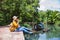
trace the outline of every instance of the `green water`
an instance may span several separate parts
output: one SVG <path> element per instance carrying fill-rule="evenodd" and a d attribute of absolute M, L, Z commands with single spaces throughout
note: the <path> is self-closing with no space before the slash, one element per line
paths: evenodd
<path fill-rule="evenodd" d="M 47 27 L 51 29 L 49 32 L 44 32 L 46 33 L 41 32 L 33 34 L 34 35 L 25 34 L 25 40 L 60 40 L 60 27 L 55 25 L 47 25 Z"/>

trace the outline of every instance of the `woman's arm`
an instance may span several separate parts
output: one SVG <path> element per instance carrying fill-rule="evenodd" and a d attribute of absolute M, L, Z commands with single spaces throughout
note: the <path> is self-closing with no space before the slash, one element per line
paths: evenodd
<path fill-rule="evenodd" d="M 17 19 L 18 27 L 20 27 L 19 20 L 20 19 Z"/>

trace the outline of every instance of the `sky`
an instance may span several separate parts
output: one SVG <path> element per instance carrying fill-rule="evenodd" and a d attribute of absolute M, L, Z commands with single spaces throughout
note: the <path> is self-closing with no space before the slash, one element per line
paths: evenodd
<path fill-rule="evenodd" d="M 60 11 L 60 0 L 40 0 L 39 4 L 40 6 L 41 7 L 37 9 L 41 10 L 45 10 L 44 11 L 48 9 L 53 10 L 55 10 Z"/>

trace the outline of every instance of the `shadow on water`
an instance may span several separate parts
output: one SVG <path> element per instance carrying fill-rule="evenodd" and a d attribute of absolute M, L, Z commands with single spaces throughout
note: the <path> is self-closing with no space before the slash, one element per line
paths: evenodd
<path fill-rule="evenodd" d="M 53 31 L 46 32 L 44 33 L 40 32 L 32 35 L 26 34 L 25 35 L 25 40 L 60 40 L 60 32 L 58 28 L 54 27 L 50 29 Z M 50 24 L 49 27 L 51 27 Z M 54 25 L 53 24 L 53 26 L 54 26 Z"/>

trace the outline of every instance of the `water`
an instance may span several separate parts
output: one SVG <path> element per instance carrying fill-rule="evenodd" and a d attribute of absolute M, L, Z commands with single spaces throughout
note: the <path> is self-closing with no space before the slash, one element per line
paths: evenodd
<path fill-rule="evenodd" d="M 60 27 L 57 27 L 53 25 L 51 28 L 51 25 L 47 25 L 50 27 L 51 31 L 43 33 L 43 32 L 36 33 L 32 35 L 26 34 L 25 35 L 25 40 L 60 40 Z"/>

